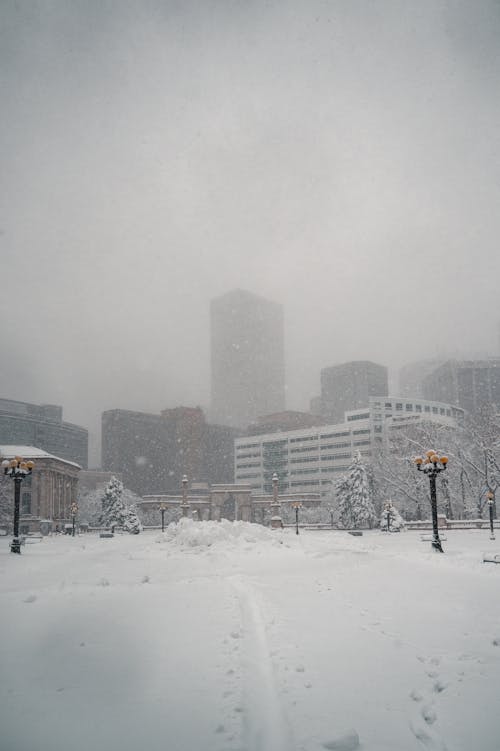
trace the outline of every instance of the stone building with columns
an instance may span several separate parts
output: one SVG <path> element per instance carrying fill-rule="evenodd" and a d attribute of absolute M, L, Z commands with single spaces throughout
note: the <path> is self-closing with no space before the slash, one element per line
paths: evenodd
<path fill-rule="evenodd" d="M 27 476 L 23 481 L 21 487 L 20 522 L 20 534 L 28 534 L 34 532 L 47 533 L 64 529 L 64 523 L 71 523 L 70 507 L 72 502 L 76 501 L 78 489 L 78 477 L 81 467 L 75 463 L 50 454 L 41 449 L 30 446 L 22 446 L 0 445 L 0 456 L 4 459 L 11 459 L 19 455 L 26 460 L 32 460 L 35 464 L 32 474 Z M 10 530 L 13 522 L 14 490 L 14 482 L 8 477 L 0 474 L 0 523 L 3 528 Z"/>
<path fill-rule="evenodd" d="M 281 494 L 275 493 L 267 495 L 263 494 L 253 494 L 251 484 L 212 484 L 193 483 L 190 490 L 184 482 L 181 494 L 177 495 L 158 494 L 144 496 L 138 505 L 151 518 L 154 512 L 160 513 L 161 509 L 178 512 L 178 516 L 186 516 L 198 521 L 219 521 L 224 518 L 234 522 L 238 520 L 265 524 L 270 523 L 273 515 L 279 513 L 279 508 L 299 502 L 305 507 L 315 507 L 321 503 L 321 494 L 313 492 Z"/>

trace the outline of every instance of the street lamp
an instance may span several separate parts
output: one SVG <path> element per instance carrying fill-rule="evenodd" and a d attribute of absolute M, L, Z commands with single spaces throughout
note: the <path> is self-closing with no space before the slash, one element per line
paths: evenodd
<path fill-rule="evenodd" d="M 74 538 L 75 534 L 75 522 L 76 516 L 78 512 L 78 504 L 75 502 L 73 502 L 70 508 L 72 516 L 72 535 Z"/>
<path fill-rule="evenodd" d="M 182 501 L 181 505 L 182 511 L 182 516 L 187 518 L 189 511 L 189 506 L 187 498 L 187 493 L 188 479 L 185 473 L 182 478 Z"/>
<path fill-rule="evenodd" d="M 392 503 L 391 501 L 387 501 L 384 505 L 384 511 L 386 512 L 387 528 L 387 532 L 390 532 L 390 521 L 391 515 Z"/>
<path fill-rule="evenodd" d="M 17 456 L 11 460 L 4 459 L 1 464 L 5 475 L 11 477 L 14 481 L 14 512 L 13 539 L 10 548 L 12 553 L 21 554 L 19 535 L 20 501 L 20 492 L 21 484 L 27 475 L 31 475 L 34 465 L 34 461 L 29 461 L 25 462 L 22 457 Z"/>
<path fill-rule="evenodd" d="M 293 502 L 292 506 L 295 510 L 296 533 L 297 536 L 299 533 L 299 521 L 298 517 L 299 513 L 299 509 L 303 506 L 301 502 Z"/>
<path fill-rule="evenodd" d="M 280 514 L 280 503 L 278 497 L 278 476 L 276 472 L 274 472 L 272 478 L 272 488 L 271 517 L 271 528 L 283 528 L 283 523 Z"/>
<path fill-rule="evenodd" d="M 164 521 L 165 511 L 167 507 L 166 507 L 165 503 L 161 503 L 159 509 L 160 507 L 161 514 L 161 518 L 162 532 L 164 532 L 165 528 Z"/>
<path fill-rule="evenodd" d="M 491 513 L 496 518 L 496 512 L 495 493 L 498 486 L 495 470 L 496 463 L 491 449 L 485 449 L 485 480 L 488 490 L 487 497 L 489 502 L 491 496 L 492 503 L 490 507 L 491 509 Z"/>
<path fill-rule="evenodd" d="M 493 511 L 495 499 L 495 495 L 492 491 L 488 491 L 486 495 L 488 503 L 489 510 L 490 532 L 490 540 L 495 540 L 493 520 Z"/>
<path fill-rule="evenodd" d="M 436 478 L 439 473 L 446 470 L 448 461 L 447 456 L 440 456 L 433 450 L 428 450 L 424 457 L 416 457 L 414 460 L 418 471 L 422 471 L 428 475 L 430 484 L 430 494 L 432 515 L 433 537 L 431 544 L 436 551 L 443 553 L 441 542 L 438 530 L 436 487 Z"/>

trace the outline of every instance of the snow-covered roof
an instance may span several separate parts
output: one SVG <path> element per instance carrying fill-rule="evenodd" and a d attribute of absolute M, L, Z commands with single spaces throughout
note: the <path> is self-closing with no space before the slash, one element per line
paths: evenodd
<path fill-rule="evenodd" d="M 51 454 L 42 449 L 31 446 L 5 445 L 0 445 L 0 457 L 9 459 L 19 455 L 25 459 L 30 459 L 34 460 L 39 459 L 53 459 L 75 467 L 81 469 L 80 465 L 76 463 L 60 457 Z"/>

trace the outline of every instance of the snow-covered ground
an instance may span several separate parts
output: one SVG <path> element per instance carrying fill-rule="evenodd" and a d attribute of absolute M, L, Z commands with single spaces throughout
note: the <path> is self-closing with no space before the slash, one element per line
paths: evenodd
<path fill-rule="evenodd" d="M 274 532 L 253 524 L 186 523 L 165 532 L 101 539 L 92 535 L 75 538 L 54 537 L 25 547 L 21 556 L 9 554 L 7 538 L 0 541 L 1 640 L 0 741 L 1 751 L 160 751 L 314 751 L 324 749 L 379 751 L 410 751 L 423 748 L 453 751 L 496 751 L 500 750 L 500 565 L 482 563 L 483 551 L 500 552 L 500 542 L 491 542 L 486 531 L 449 531 L 444 555 L 435 554 L 416 532 L 388 535 L 375 531 L 358 538 L 336 531 Z"/>

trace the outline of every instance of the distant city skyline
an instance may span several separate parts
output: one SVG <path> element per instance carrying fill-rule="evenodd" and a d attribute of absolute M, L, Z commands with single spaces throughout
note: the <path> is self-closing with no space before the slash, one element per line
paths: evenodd
<path fill-rule="evenodd" d="M 0 365 L 0 397 L 63 405 L 68 420 L 91 429 L 91 464 L 98 463 L 100 413 L 118 407 L 155 412 L 181 404 L 210 406 L 209 301 L 238 287 L 284 305 L 286 408 L 303 411 L 318 392 L 320 369 L 357 359 L 379 362 L 389 367 L 392 393 L 395 369 L 422 359 L 475 358 L 498 353 L 500 193 L 499 5 L 495 2 L 393 3 L 295 2 L 271 4 L 255 3 L 0 3 L 0 46 L 3 105 L 0 126 L 1 185 L 0 250 L 4 272 L 0 312 L 5 337 Z"/>

